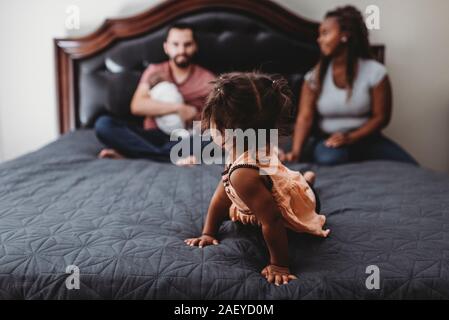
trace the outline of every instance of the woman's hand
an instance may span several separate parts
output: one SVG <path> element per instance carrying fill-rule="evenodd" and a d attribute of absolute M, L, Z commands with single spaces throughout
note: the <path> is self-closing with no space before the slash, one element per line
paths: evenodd
<path fill-rule="evenodd" d="M 300 152 L 294 152 L 292 151 L 285 153 L 283 150 L 279 149 L 279 153 L 278 156 L 280 161 L 283 162 L 296 162 L 298 161 L 300 156 L 299 153 Z"/>
<path fill-rule="evenodd" d="M 288 162 L 298 162 L 300 157 L 300 154 L 297 152 L 290 152 L 286 154 L 285 161 Z"/>
<path fill-rule="evenodd" d="M 207 235 L 203 235 L 197 238 L 191 238 L 187 239 L 184 241 L 187 245 L 192 246 L 197 246 L 200 248 L 210 245 L 217 245 L 219 244 L 218 240 L 211 236 Z"/>
<path fill-rule="evenodd" d="M 287 267 L 283 267 L 272 264 L 266 266 L 261 272 L 261 274 L 266 278 L 269 283 L 273 283 L 278 286 L 282 284 L 287 284 L 291 280 L 297 279 L 297 277 L 291 274 L 289 268 Z"/>
<path fill-rule="evenodd" d="M 339 132 L 332 134 L 325 142 L 325 146 L 332 148 L 338 148 L 342 146 L 351 144 L 355 142 L 355 141 L 351 136 L 349 133 L 346 133 Z"/>

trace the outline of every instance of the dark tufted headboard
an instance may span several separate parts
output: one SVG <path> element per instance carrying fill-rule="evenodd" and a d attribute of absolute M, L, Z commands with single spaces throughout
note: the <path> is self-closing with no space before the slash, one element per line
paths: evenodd
<path fill-rule="evenodd" d="M 281 73 L 288 79 L 297 100 L 303 74 L 317 62 L 319 51 L 316 42 L 318 23 L 311 22 L 297 16 L 276 4 L 265 0 L 172 0 L 163 3 L 139 15 L 124 19 L 108 20 L 95 32 L 82 38 L 62 39 L 55 39 L 60 132 L 82 127 L 90 127 L 99 114 L 109 111 L 119 104 L 124 117 L 129 113 L 129 102 L 142 72 L 148 64 L 167 60 L 162 47 L 168 25 L 177 20 L 187 21 L 195 26 L 199 47 L 196 62 L 218 74 L 226 71 L 258 69 L 267 72 Z M 383 61 L 383 46 L 374 46 L 373 50 L 376 57 Z"/>

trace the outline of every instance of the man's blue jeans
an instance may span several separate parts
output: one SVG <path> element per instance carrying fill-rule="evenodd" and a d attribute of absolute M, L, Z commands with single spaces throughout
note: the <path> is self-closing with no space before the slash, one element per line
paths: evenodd
<path fill-rule="evenodd" d="M 170 161 L 170 152 L 172 148 L 179 141 L 170 141 L 170 136 L 158 129 L 145 130 L 139 126 L 132 124 L 126 122 L 108 115 L 102 115 L 95 121 L 95 131 L 99 140 L 108 147 L 114 149 L 125 156 L 131 158 L 138 158 L 149 159 L 159 161 Z M 203 147 L 210 142 L 204 142 L 201 147 Z M 191 141 L 190 145 L 193 146 L 192 139 L 190 136 Z"/>

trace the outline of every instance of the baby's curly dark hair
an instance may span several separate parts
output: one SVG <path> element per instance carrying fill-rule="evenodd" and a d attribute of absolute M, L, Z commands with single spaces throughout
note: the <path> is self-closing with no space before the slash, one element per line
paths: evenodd
<path fill-rule="evenodd" d="M 220 75 L 217 79 L 213 81 L 214 87 L 207 99 L 202 115 L 202 130 L 209 129 L 211 121 L 213 121 L 218 131 L 223 134 L 225 129 L 241 129 L 244 131 L 247 129 L 278 129 L 279 136 L 285 136 L 291 134 L 293 126 L 293 116 L 292 93 L 290 88 L 286 79 L 280 75 L 274 74 L 266 74 L 255 71 L 251 72 L 233 72 Z"/>

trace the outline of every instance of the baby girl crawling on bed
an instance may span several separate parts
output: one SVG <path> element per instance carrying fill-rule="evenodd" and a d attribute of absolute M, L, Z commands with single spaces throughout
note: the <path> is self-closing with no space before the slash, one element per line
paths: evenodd
<path fill-rule="evenodd" d="M 224 74 L 215 81 L 215 87 L 208 97 L 202 116 L 203 128 L 210 130 L 213 141 L 224 149 L 227 155 L 225 170 L 211 200 L 201 237 L 185 239 L 187 245 L 201 247 L 218 244 L 217 233 L 222 222 L 229 217 L 233 221 L 260 226 L 271 260 L 261 273 L 269 282 L 278 285 L 285 284 L 296 278 L 289 270 L 287 228 L 297 232 L 305 232 L 321 237 L 327 237 L 330 230 L 323 230 L 326 216 L 316 213 L 320 210 L 318 199 L 312 186 L 315 176 L 310 170 L 303 175 L 299 172 L 290 170 L 279 162 L 278 150 L 268 132 L 264 137 L 258 134 L 264 130 L 277 129 L 280 134 L 287 134 L 290 127 L 286 119 L 291 107 L 291 92 L 285 79 L 281 77 L 252 72 L 254 73 L 232 73 Z M 256 131 L 257 143 L 246 142 L 242 145 L 239 133 L 250 131 Z M 228 128 L 234 130 L 230 136 Z"/>

